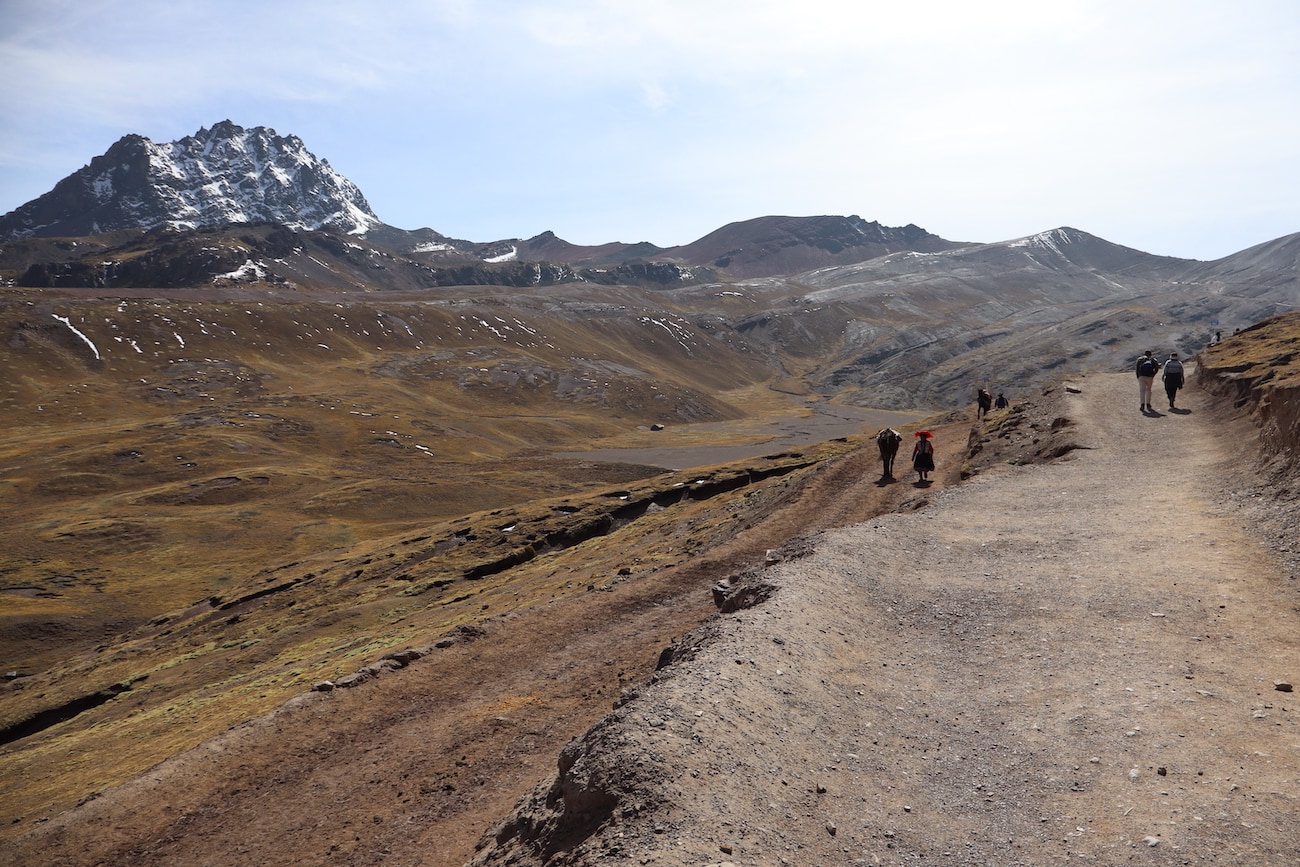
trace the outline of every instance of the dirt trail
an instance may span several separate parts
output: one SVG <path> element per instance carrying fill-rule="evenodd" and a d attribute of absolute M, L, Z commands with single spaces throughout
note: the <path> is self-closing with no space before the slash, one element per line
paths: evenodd
<path fill-rule="evenodd" d="M 608 820 L 597 832 L 550 810 L 542 788 L 521 816 L 503 825 L 499 844 L 482 853 L 482 863 L 538 863 L 533 852 L 550 847 L 553 864 L 1117 864 L 1295 864 L 1300 816 L 1300 719 L 1293 694 L 1275 687 L 1300 675 L 1300 614 L 1271 553 L 1247 532 L 1216 488 L 1234 456 L 1197 391 L 1184 392 L 1185 411 L 1140 415 L 1131 375 L 1089 377 L 1065 400 L 1082 448 L 1057 464 L 1007 468 L 935 494 L 931 507 L 821 534 L 811 555 L 777 565 L 764 575 L 782 588 L 766 603 L 720 622 L 718 639 L 674 667 L 568 753 L 564 799 Z"/>

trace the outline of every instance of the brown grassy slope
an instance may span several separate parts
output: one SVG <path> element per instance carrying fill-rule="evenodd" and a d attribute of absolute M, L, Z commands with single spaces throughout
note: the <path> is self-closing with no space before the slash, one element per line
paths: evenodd
<path fill-rule="evenodd" d="M 585 307 L 576 312 L 549 298 L 508 309 L 492 301 L 389 303 L 384 300 L 280 297 L 262 300 L 100 299 L 13 292 L 2 297 L 0 494 L 7 520 L 0 530 L 0 590 L 6 590 L 6 666 L 26 673 L 41 667 L 41 645 L 99 641 L 115 629 L 209 594 L 266 566 L 452 516 L 645 476 L 655 470 L 542 459 L 543 452 L 651 424 L 736 418 L 743 413 L 718 394 L 768 377 L 765 367 L 683 327 L 681 343 L 656 324 Z"/>
<path fill-rule="evenodd" d="M 459 626 L 484 624 L 623 582 L 636 582 L 712 546 L 780 500 L 789 475 L 808 471 L 836 450 L 779 458 L 755 466 L 701 473 L 683 488 L 675 476 L 594 495 L 544 500 L 426 525 L 418 532 L 382 538 L 267 569 L 228 586 L 223 593 L 177 608 L 93 651 L 74 656 L 15 684 L 4 700 L 5 723 L 37 727 L 54 710 L 105 689 L 130 687 L 111 701 L 24 736 L 4 749 L 4 773 L 28 782 L 0 797 L 0 809 L 11 819 L 64 807 L 307 690 L 322 680 L 340 678 L 379 661 L 385 653 L 412 646 L 428 646 Z"/>
<path fill-rule="evenodd" d="M 25 781 L 0 798 L 0 816 L 46 815 L 310 688 L 314 682 L 347 674 L 404 645 L 427 645 L 458 625 L 531 608 L 668 568 L 713 545 L 781 500 L 787 486 L 848 445 L 842 443 L 682 478 L 651 467 L 549 458 L 550 449 L 590 447 L 664 421 L 660 445 L 691 438 L 684 421 L 739 422 L 733 434 L 712 429 L 713 440 L 755 441 L 750 419 L 792 411 L 789 402 L 763 393 L 764 363 L 657 309 L 638 311 L 635 292 L 619 290 L 599 303 L 541 296 L 506 305 L 495 300 L 279 297 L 114 299 L 16 292 L 3 296 L 0 492 L 7 520 L 0 529 L 0 652 L 11 677 L 0 694 L 0 722 L 10 742 L 0 756 L 5 778 Z"/>

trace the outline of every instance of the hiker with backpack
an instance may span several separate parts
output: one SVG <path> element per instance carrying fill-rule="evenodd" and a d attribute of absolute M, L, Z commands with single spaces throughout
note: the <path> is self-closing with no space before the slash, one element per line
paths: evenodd
<path fill-rule="evenodd" d="M 1145 354 L 1138 359 L 1136 366 L 1136 374 L 1139 386 L 1140 402 L 1140 411 L 1144 413 L 1154 411 L 1151 405 L 1153 385 L 1155 376 L 1160 372 L 1160 366 L 1151 349 L 1147 350 Z"/>
<path fill-rule="evenodd" d="M 1169 408 L 1174 410 L 1176 393 L 1184 384 L 1184 370 L 1176 352 L 1172 352 L 1164 365 L 1162 379 L 1169 403 Z"/>
<path fill-rule="evenodd" d="M 928 481 L 927 474 L 935 469 L 933 445 L 930 441 L 932 434 L 929 430 L 916 431 L 915 436 L 918 438 L 913 451 L 913 465 L 918 474 L 918 483 Z"/>

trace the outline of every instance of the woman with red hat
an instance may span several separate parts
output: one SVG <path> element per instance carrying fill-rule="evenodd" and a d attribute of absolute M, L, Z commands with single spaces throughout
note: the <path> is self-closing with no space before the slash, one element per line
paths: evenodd
<path fill-rule="evenodd" d="M 935 469 L 933 446 L 931 442 L 932 434 L 928 429 L 915 432 L 917 439 L 913 452 L 913 465 L 918 474 L 918 482 L 929 481 L 927 474 Z"/>

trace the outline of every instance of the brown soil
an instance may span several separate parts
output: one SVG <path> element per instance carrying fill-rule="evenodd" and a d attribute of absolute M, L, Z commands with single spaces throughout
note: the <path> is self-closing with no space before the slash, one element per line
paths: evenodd
<path fill-rule="evenodd" d="M 976 456 L 965 464 L 969 417 L 959 414 L 936 426 L 941 478 L 930 488 L 916 487 L 901 455 L 897 482 L 881 484 L 870 444 L 822 468 L 791 504 L 687 564 L 503 619 L 486 632 L 354 689 L 304 695 L 71 810 L 0 848 L 0 861 L 37 864 L 464 864 L 482 835 L 496 825 L 501 840 L 478 854 L 487 863 L 556 863 L 907 863 L 951 853 L 955 863 L 1114 863 L 1138 854 L 1153 863 L 1291 864 L 1297 800 L 1296 719 L 1289 695 L 1273 688 L 1297 672 L 1295 589 L 1283 586 L 1278 565 L 1225 504 L 1221 483 L 1246 471 L 1230 465 L 1233 429 L 1213 426 L 1202 395 L 1187 394 L 1188 414 L 1142 417 L 1132 405 L 1130 376 L 1087 379 L 1081 395 L 1053 394 L 1019 412 L 997 414 L 975 427 Z M 709 589 L 725 576 L 778 588 L 766 604 L 715 616 Z M 673 663 L 606 717 L 625 687 L 645 684 L 668 645 L 677 645 Z M 548 804 L 557 756 L 572 737 L 597 726 L 564 752 L 567 773 Z M 500 820 L 538 783 L 522 819 Z M 952 483 L 983 466 L 1004 467 L 958 487 Z M 764 569 L 766 551 L 784 546 L 786 561 Z"/>

